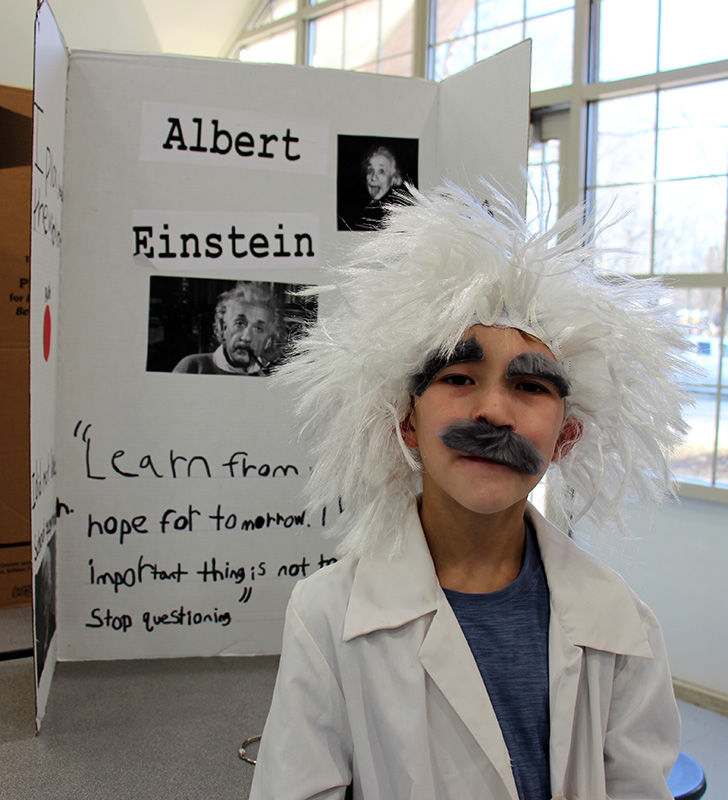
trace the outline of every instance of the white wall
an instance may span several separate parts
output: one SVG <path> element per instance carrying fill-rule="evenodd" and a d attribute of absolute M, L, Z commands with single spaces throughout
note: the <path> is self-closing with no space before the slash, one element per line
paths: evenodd
<path fill-rule="evenodd" d="M 142 0 L 52 0 L 51 6 L 69 49 L 116 50 L 153 53 L 160 52 L 160 47 Z M 2 23 L 2 46 L 0 50 L 0 84 L 32 89 L 33 71 L 33 41 L 36 0 L 0 0 L 0 19 Z"/>
<path fill-rule="evenodd" d="M 728 695 L 728 505 L 685 498 L 678 502 L 670 501 L 661 509 L 652 528 L 646 516 L 635 511 L 629 525 L 636 539 L 617 543 L 613 539 L 587 545 L 577 534 L 575 539 L 619 572 L 658 616 L 666 638 L 673 677 Z"/>

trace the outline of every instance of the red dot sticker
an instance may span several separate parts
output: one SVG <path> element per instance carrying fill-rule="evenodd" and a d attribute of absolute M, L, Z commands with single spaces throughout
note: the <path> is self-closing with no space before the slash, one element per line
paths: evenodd
<path fill-rule="evenodd" d="M 44 315 L 43 330 L 43 347 L 44 357 L 47 363 L 49 358 L 51 343 L 51 315 L 49 306 L 46 306 Z"/>

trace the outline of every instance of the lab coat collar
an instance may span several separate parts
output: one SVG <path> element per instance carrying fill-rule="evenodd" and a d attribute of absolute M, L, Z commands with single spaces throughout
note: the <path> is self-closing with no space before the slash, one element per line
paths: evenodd
<path fill-rule="evenodd" d="M 529 504 L 527 514 L 534 526 L 546 574 L 551 598 L 552 614 L 556 616 L 561 630 L 571 645 L 619 654 L 653 658 L 645 628 L 638 612 L 634 596 L 620 576 L 583 550 L 571 539 L 550 523 Z"/>
<path fill-rule="evenodd" d="M 587 647 L 619 654 L 652 657 L 646 634 L 630 592 L 618 576 L 582 550 L 570 539 L 547 521 L 529 503 L 526 513 L 534 525 L 551 595 L 551 608 L 560 629 L 571 646 Z M 348 641 L 376 630 L 393 629 L 438 610 L 445 601 L 414 504 L 405 522 L 406 528 L 402 548 L 396 557 L 389 559 L 383 554 L 364 556 L 357 564 L 344 626 L 344 640 Z"/>
<path fill-rule="evenodd" d="M 441 590 L 415 506 L 406 518 L 402 549 L 393 559 L 379 553 L 363 557 L 357 564 L 344 626 L 344 642 L 376 630 L 396 628 L 437 610 L 441 593 Z"/>

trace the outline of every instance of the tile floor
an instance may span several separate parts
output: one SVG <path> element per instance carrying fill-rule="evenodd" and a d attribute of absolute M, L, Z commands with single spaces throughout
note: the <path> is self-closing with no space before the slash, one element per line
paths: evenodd
<path fill-rule="evenodd" d="M 682 701 L 678 701 L 682 722 L 682 750 L 700 763 L 706 775 L 708 788 L 702 800 L 728 800 L 728 717 L 721 715 Z"/>
<path fill-rule="evenodd" d="M 20 608 L 0 609 L 0 654 L 9 652 L 29 649 L 33 647 L 32 628 L 32 612 L 30 606 Z"/>

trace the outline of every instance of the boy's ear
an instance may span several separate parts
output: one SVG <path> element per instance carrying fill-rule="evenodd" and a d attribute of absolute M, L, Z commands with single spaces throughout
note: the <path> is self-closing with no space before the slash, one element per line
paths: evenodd
<path fill-rule="evenodd" d="M 566 456 L 572 448 L 580 439 L 583 432 L 583 425 L 581 421 L 574 417 L 568 417 L 565 421 L 558 438 L 551 461 L 555 462 Z"/>
<path fill-rule="evenodd" d="M 400 430 L 402 437 L 402 439 L 407 447 L 418 447 L 418 442 L 417 435 L 411 419 L 412 411 L 410 411 L 405 419 L 400 424 Z"/>

